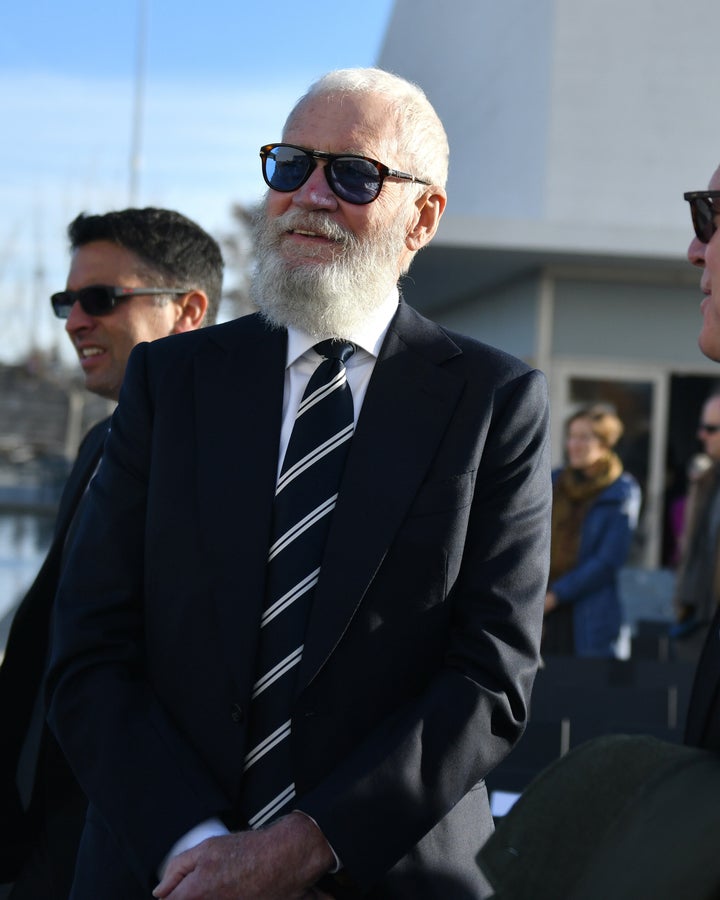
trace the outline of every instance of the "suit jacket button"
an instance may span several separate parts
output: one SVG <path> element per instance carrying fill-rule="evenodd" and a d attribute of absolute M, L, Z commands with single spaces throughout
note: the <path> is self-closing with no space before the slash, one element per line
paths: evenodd
<path fill-rule="evenodd" d="M 240 724 L 244 718 L 244 712 L 241 706 L 237 703 L 232 705 L 231 717 L 232 721 L 236 724 Z"/>

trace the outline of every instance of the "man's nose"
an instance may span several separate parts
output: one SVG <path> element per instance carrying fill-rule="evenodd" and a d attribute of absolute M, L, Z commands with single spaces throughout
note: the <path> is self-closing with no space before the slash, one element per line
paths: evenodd
<path fill-rule="evenodd" d="M 702 243 L 695 235 L 690 243 L 688 248 L 687 255 L 689 261 L 693 266 L 704 267 L 705 265 L 705 254 L 706 244 Z"/>
<path fill-rule="evenodd" d="M 328 182 L 325 172 L 326 162 L 318 161 L 306 182 L 293 193 L 293 202 L 306 209 L 333 209 L 337 207 L 337 199 Z"/>
<path fill-rule="evenodd" d="M 91 328 L 95 321 L 82 307 L 79 301 L 76 300 L 72 306 L 65 325 L 66 332 L 71 335 L 83 329 Z"/>

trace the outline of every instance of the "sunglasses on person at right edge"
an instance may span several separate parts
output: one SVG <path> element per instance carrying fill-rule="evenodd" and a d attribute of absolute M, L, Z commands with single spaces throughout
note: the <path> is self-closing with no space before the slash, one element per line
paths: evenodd
<path fill-rule="evenodd" d="M 717 228 L 715 220 L 716 216 L 720 215 L 720 204 L 716 210 L 713 201 L 720 199 L 720 190 L 705 190 L 684 193 L 684 199 L 689 202 L 694 230 L 699 241 L 704 244 L 709 243 Z"/>

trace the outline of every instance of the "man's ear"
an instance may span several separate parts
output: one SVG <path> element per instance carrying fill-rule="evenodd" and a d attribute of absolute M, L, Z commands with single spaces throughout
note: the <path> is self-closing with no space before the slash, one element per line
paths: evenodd
<path fill-rule="evenodd" d="M 444 189 L 434 186 L 423 193 L 417 200 L 415 206 L 415 221 L 406 238 L 406 246 L 413 253 L 419 250 L 430 242 L 436 232 L 447 201 L 447 196 Z"/>
<path fill-rule="evenodd" d="M 208 305 L 208 300 L 206 294 L 202 291 L 194 290 L 181 297 L 177 304 L 180 309 L 180 313 L 177 319 L 172 333 L 179 333 L 198 329 L 202 324 Z"/>

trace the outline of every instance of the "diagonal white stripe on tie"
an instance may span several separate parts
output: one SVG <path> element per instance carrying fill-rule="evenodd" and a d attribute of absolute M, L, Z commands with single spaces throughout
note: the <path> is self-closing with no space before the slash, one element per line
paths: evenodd
<path fill-rule="evenodd" d="M 249 819 L 249 824 L 252 829 L 258 829 L 275 815 L 279 811 L 286 806 L 289 801 L 295 796 L 295 786 L 293 782 L 286 788 L 269 803 L 255 815 Z"/>
<path fill-rule="evenodd" d="M 276 602 L 266 609 L 261 619 L 261 628 L 267 625 L 293 602 L 307 591 L 312 589 L 317 583 L 319 579 L 320 568 L 318 567 L 296 585 Z"/>
<path fill-rule="evenodd" d="M 337 493 L 327 499 L 315 509 L 281 536 L 272 546 L 267 560 L 270 561 L 291 543 L 323 517 L 329 514 L 334 509 L 337 497 Z"/>
<path fill-rule="evenodd" d="M 276 495 L 286 487 L 293 479 L 313 465 L 345 441 L 349 440 L 352 436 L 354 429 L 354 425 L 350 424 L 341 431 L 334 435 L 325 442 L 317 447 L 285 472 L 279 480 L 276 490 Z"/>
<path fill-rule="evenodd" d="M 297 665 L 300 661 L 304 645 L 300 645 L 255 682 L 252 697 L 254 699 L 293 667 Z"/>
<path fill-rule="evenodd" d="M 321 387 L 308 397 L 304 397 L 299 406 L 296 415 L 296 420 L 316 404 L 324 399 L 334 391 L 343 387 L 346 383 L 346 374 L 344 370 L 336 376 L 326 385 Z"/>
<path fill-rule="evenodd" d="M 262 757 L 281 741 L 288 737 L 291 732 L 291 723 L 289 719 L 277 729 L 257 746 L 250 751 L 245 757 L 244 770 L 246 770 Z"/>

